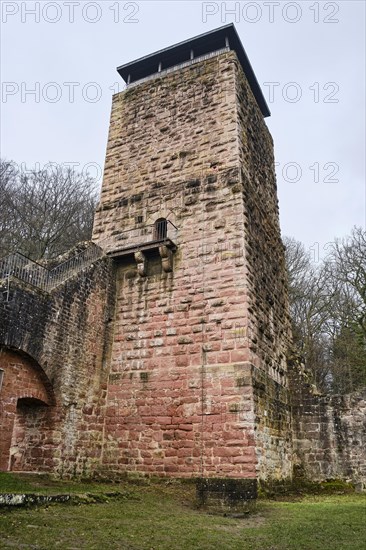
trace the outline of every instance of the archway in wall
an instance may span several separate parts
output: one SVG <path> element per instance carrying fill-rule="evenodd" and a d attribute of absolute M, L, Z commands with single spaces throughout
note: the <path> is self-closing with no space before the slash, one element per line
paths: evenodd
<path fill-rule="evenodd" d="M 43 471 L 50 469 L 52 457 L 52 415 L 55 401 L 52 387 L 46 375 L 39 365 L 27 355 L 7 349 L 1 348 L 0 353 L 0 369 L 2 381 L 0 389 L 0 471 L 12 470 L 17 471 Z"/>
<path fill-rule="evenodd" d="M 16 414 L 14 420 L 9 457 L 9 470 L 14 471 L 32 471 L 46 468 L 46 463 L 51 457 L 47 455 L 47 440 L 49 437 L 50 411 L 49 405 L 43 401 L 33 398 L 19 398 L 17 401 Z"/>

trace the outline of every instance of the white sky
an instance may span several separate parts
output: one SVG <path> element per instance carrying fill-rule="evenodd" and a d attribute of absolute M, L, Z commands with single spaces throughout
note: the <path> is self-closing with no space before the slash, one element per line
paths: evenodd
<path fill-rule="evenodd" d="M 149 1 L 53 1 L 30 2 L 1 0 L 1 156 L 30 168 L 48 163 L 76 163 L 80 170 L 89 166 L 92 175 L 103 169 L 112 94 L 124 86 L 115 70 L 117 66 L 160 49 L 231 22 L 235 24 L 272 113 L 266 120 L 275 142 L 282 233 L 303 241 L 308 248 L 323 255 L 327 242 L 347 234 L 355 224 L 365 227 L 365 6 L 364 0 L 330 2 L 300 1 L 296 2 L 264 1 L 251 2 Z"/>

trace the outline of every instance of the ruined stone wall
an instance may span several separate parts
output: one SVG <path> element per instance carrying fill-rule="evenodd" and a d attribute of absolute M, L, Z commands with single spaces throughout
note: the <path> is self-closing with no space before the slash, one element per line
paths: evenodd
<path fill-rule="evenodd" d="M 10 468 L 37 471 L 52 471 L 61 475 L 89 473 L 100 460 L 103 438 L 102 432 L 107 379 L 108 375 L 104 358 L 105 343 L 108 339 L 108 320 L 113 299 L 113 275 L 109 259 L 101 259 L 72 277 L 49 293 L 43 291 L 14 279 L 0 283 L 0 292 L 3 300 L 0 304 L 0 368 L 4 370 L 3 390 L 0 394 L 3 415 L 0 421 L 12 434 L 13 462 L 7 463 Z M 35 394 L 26 380 L 36 378 L 53 397 L 53 402 L 47 401 L 45 394 Z M 1 468 L 6 469 L 5 448 Z M 40 403 L 28 398 L 37 398 Z M 9 417 L 9 406 L 13 409 Z M 44 402 L 48 405 L 47 411 Z"/>
<path fill-rule="evenodd" d="M 314 386 L 310 384 L 305 372 L 298 369 L 291 374 L 291 392 L 293 419 L 293 430 L 294 460 L 298 473 L 308 479 L 320 481 L 328 479 L 342 479 L 352 481 L 365 489 L 366 483 L 366 389 L 346 395 L 324 396 L 317 394 Z"/>
<path fill-rule="evenodd" d="M 162 217 L 169 219 L 178 227 L 177 247 L 172 273 L 163 272 L 159 256 L 149 257 L 147 277 L 140 278 L 133 261 L 121 260 L 117 272 L 117 296 L 106 424 L 106 444 L 102 460 L 106 469 L 138 471 L 177 476 L 258 477 L 258 445 L 262 445 L 260 438 L 255 439 L 255 400 L 252 381 L 254 366 L 268 372 L 269 366 L 252 346 L 259 329 L 257 319 L 250 323 L 256 303 L 252 279 L 247 276 L 258 267 L 246 261 L 247 247 L 258 244 L 247 233 L 244 216 L 246 192 L 241 170 L 244 159 L 247 174 L 255 174 L 253 189 L 262 184 L 255 169 L 267 156 L 268 138 L 263 129 L 257 135 L 254 127 L 260 114 L 250 91 L 242 108 L 249 113 L 251 138 L 258 156 L 242 159 L 240 152 L 245 149 L 240 136 L 241 120 L 236 104 L 238 68 L 235 52 L 229 52 L 129 89 L 114 97 L 102 195 L 95 219 L 94 238 L 109 250 L 118 249 L 120 231 L 149 224 Z M 266 352 L 271 359 L 271 378 L 278 361 L 283 365 L 285 357 L 279 359 L 268 340 Z M 288 476 L 287 462 L 281 471 L 281 456 L 276 463 L 276 476 Z M 251 233 L 262 222 L 253 209 Z M 275 402 L 270 402 L 275 420 L 283 414 Z M 258 255 L 264 247 L 268 252 L 276 237 L 256 250 Z M 273 170 L 273 159 L 270 151 L 266 169 Z M 277 257 L 262 274 L 278 265 Z M 275 214 L 271 204 L 265 220 Z M 276 191 L 272 189 L 267 199 L 269 204 Z M 248 338 L 249 329 L 257 331 Z M 259 317 L 266 318 L 266 309 Z"/>

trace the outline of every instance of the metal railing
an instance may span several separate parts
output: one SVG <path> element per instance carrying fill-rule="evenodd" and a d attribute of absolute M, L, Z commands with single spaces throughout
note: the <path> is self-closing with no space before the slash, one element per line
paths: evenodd
<path fill-rule="evenodd" d="M 91 242 L 85 249 L 50 269 L 30 259 L 24 255 L 17 252 L 0 259 L 0 279 L 7 279 L 13 277 L 44 290 L 49 291 L 57 286 L 85 267 L 92 263 L 103 255 L 103 250 L 97 245 Z"/>
<path fill-rule="evenodd" d="M 145 245 L 163 242 L 169 240 L 175 243 L 177 239 L 178 228 L 173 223 L 166 219 L 160 218 L 154 224 L 146 225 L 121 232 L 101 240 L 97 240 L 98 245 L 107 252 L 118 251 L 141 247 Z"/>
<path fill-rule="evenodd" d="M 151 225 L 131 229 L 97 242 L 90 242 L 85 249 L 69 258 L 52 268 L 48 268 L 18 252 L 9 255 L 0 259 L 0 280 L 8 279 L 13 277 L 46 291 L 51 290 L 102 256 L 105 252 L 127 250 L 154 243 L 159 244 L 169 240 L 175 243 L 178 229 L 168 220 L 161 218 Z"/>
<path fill-rule="evenodd" d="M 170 73 L 181 69 L 222 54 L 230 51 L 230 47 L 228 45 L 227 47 L 221 48 L 215 51 L 207 53 L 192 59 L 184 61 L 176 65 L 158 71 L 140 79 L 127 84 L 125 89 L 129 89 L 133 87 L 143 83 L 147 81 L 162 77 Z"/>

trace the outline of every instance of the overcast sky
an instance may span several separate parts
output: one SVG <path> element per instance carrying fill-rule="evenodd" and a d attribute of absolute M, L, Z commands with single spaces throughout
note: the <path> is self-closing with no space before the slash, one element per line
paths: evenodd
<path fill-rule="evenodd" d="M 235 25 L 272 113 L 266 121 L 274 139 L 280 204 L 281 232 L 304 242 L 307 248 L 322 255 L 328 243 L 349 233 L 354 225 L 365 225 L 365 1 L 316 2 L 312 1 L 286 2 L 275 1 L 235 2 L 166 1 L 162 2 L 82 1 L 3 1 L 1 5 L 1 72 L 2 86 L 1 109 L 1 156 L 30 168 L 49 163 L 74 163 L 79 170 L 87 169 L 99 179 L 104 162 L 112 94 L 123 88 L 123 83 L 116 71 L 116 66 L 231 22 Z"/>

